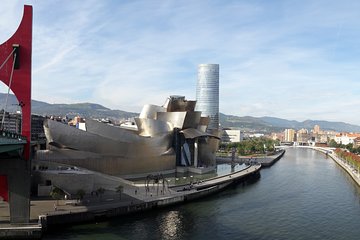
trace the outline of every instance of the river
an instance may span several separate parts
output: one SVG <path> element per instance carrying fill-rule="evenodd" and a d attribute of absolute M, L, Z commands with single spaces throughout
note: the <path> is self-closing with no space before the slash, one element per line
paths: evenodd
<path fill-rule="evenodd" d="M 240 184 L 210 197 L 186 204 L 129 216 L 123 216 L 104 222 L 80 225 L 60 229 L 45 234 L 44 239 L 98 239 L 102 240 L 117 239 L 225 239 L 344 239 L 360 239 L 360 189 L 346 173 L 343 169 L 336 164 L 333 160 L 318 152 L 308 149 L 289 148 L 282 159 L 269 168 L 261 170 L 261 178 L 254 182 L 245 185 Z"/>

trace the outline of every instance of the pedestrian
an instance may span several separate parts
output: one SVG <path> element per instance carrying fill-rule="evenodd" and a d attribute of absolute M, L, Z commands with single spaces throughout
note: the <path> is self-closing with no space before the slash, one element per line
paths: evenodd
<path fill-rule="evenodd" d="M 54 205 L 54 211 L 57 211 L 57 207 L 55 202 Z"/>

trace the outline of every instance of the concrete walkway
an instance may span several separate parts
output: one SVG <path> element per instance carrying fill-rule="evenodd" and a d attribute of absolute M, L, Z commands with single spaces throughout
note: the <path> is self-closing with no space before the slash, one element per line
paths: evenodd
<path fill-rule="evenodd" d="M 273 155 L 259 156 L 258 157 L 240 156 L 236 157 L 234 160 L 235 163 L 258 163 L 262 165 L 264 167 L 269 167 L 272 165 L 284 155 L 285 151 L 284 149 Z M 232 161 L 231 157 L 217 157 L 217 162 L 227 163 L 231 163 Z"/>
<path fill-rule="evenodd" d="M 32 223 L 37 223 L 40 215 L 53 215 L 75 213 L 77 212 L 94 211 L 107 208 L 125 206 L 139 203 L 143 202 L 126 194 L 122 194 L 120 200 L 120 195 L 114 192 L 112 193 L 109 192 L 100 197 L 88 195 L 85 196 L 81 204 L 76 200 L 54 200 L 49 198 L 45 199 L 31 200 L 30 215 L 30 219 Z M 8 224 L 10 220 L 9 215 L 9 203 L 1 201 L 0 204 L 0 224 Z"/>
<path fill-rule="evenodd" d="M 31 201 L 31 207 L 30 214 L 32 223 L 37 223 L 41 214 L 47 218 L 54 217 L 58 220 L 63 218 L 58 218 L 55 216 L 74 216 L 80 213 L 96 215 L 99 213 L 105 215 L 114 214 L 110 216 L 150 209 L 157 206 L 163 206 L 171 204 L 178 203 L 204 196 L 222 189 L 232 183 L 242 178 L 259 171 L 262 165 L 254 165 L 242 170 L 222 176 L 205 180 L 195 183 L 178 186 L 170 187 L 160 184 L 151 185 L 147 189 L 144 184 L 134 184 L 128 181 L 124 182 L 124 193 L 120 194 L 114 191 L 106 190 L 102 196 L 98 196 L 87 194 L 80 204 L 75 200 L 60 200 L 58 201 L 50 199 L 35 199 Z M 0 225 L 9 224 L 9 210 L 8 203 L 4 202 L 0 202 Z"/>
<path fill-rule="evenodd" d="M 100 186 L 106 188 L 105 193 L 101 196 L 86 194 L 81 203 L 76 200 L 55 200 L 49 197 L 40 199 L 36 198 L 31 200 L 30 213 L 30 221 L 34 223 L 38 221 L 40 215 L 55 215 L 91 211 L 95 211 L 112 208 L 135 205 L 141 203 L 154 201 L 160 199 L 175 197 L 183 194 L 177 192 L 171 189 L 166 184 L 164 189 L 160 184 L 159 186 L 150 184 L 150 188 L 146 191 L 145 184 L 134 184 L 133 182 L 117 177 L 99 173 L 95 173 L 99 178 L 111 180 Z M 8 224 L 10 220 L 9 205 L 8 203 L 0 200 L 0 224 Z M 110 189 L 114 189 L 120 185 L 124 186 L 122 195 Z"/>
<path fill-rule="evenodd" d="M 186 191 L 194 189 L 194 190 L 198 190 L 211 187 L 217 185 L 222 184 L 227 182 L 231 182 L 235 180 L 243 177 L 250 173 L 257 171 L 261 168 L 261 165 L 253 165 L 245 168 L 239 171 L 221 176 L 216 177 L 208 179 L 204 181 L 199 181 L 192 184 L 181 185 L 177 186 L 169 187 L 173 190 L 179 192 Z"/>

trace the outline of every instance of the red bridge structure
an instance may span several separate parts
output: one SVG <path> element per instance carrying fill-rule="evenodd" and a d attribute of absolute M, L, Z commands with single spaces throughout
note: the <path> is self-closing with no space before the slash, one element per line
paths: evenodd
<path fill-rule="evenodd" d="M 29 222 L 30 210 L 30 174 L 31 170 L 30 161 L 31 121 L 31 72 L 32 50 L 32 6 L 25 5 L 24 10 L 23 17 L 17 31 L 5 42 L 0 45 L 0 80 L 8 86 L 15 95 L 21 108 L 22 115 L 21 136 L 7 133 L 3 126 L 2 121 L 0 132 L 0 198 L 9 202 L 10 214 L 10 223 L 25 223 Z"/>

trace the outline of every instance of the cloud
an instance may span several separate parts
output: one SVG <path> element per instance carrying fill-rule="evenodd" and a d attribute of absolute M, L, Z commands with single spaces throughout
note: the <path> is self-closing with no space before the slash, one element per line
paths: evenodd
<path fill-rule="evenodd" d="M 270 115 L 299 120 L 312 118 L 340 120 L 360 124 L 360 114 L 355 111 L 349 111 L 347 103 L 357 104 L 360 90 L 359 77 L 360 48 L 357 43 L 360 21 L 357 1 L 301 1 L 254 2 L 242 1 L 166 1 L 162 2 L 134 1 L 75 1 L 65 4 L 61 1 L 43 2 L 33 1 L 34 14 L 33 47 L 33 97 L 38 100 L 53 102 L 96 102 L 111 108 L 138 112 L 145 103 L 162 104 L 168 95 L 179 94 L 195 99 L 197 65 L 201 63 L 220 63 L 220 110 L 225 113 L 242 116 L 247 115 L 261 116 Z M 21 5 L 6 0 L 1 9 L 12 19 L 18 19 Z M 1 22 L 5 15 L 0 14 Z"/>
<path fill-rule="evenodd" d="M 14 33 L 18 27 L 20 23 L 22 17 L 23 11 L 23 9 L 21 1 L 4 1 L 1 3 L 0 14 L 1 18 L 0 25 L 0 43 L 2 43 L 9 39 Z"/>

